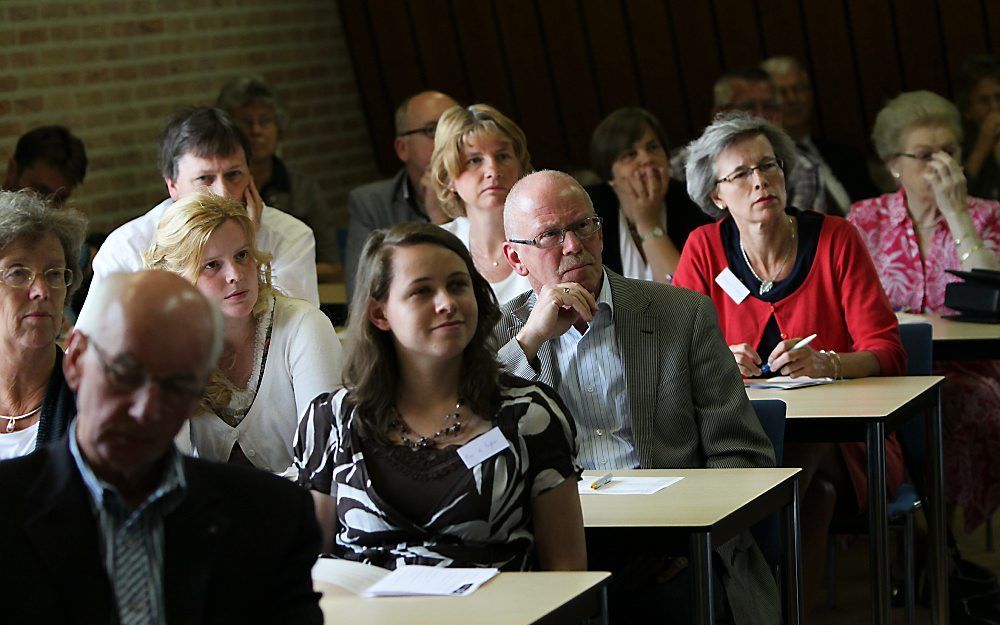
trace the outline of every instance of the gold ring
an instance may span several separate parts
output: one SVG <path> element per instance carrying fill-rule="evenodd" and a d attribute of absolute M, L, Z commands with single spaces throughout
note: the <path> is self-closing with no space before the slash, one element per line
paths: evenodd
<path fill-rule="evenodd" d="M 568 287 L 564 287 L 564 293 L 569 294 L 570 292 L 570 288 Z"/>

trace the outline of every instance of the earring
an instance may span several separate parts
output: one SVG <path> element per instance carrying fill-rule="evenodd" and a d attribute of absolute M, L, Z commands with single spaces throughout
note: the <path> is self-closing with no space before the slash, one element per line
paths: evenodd
<path fill-rule="evenodd" d="M 900 178 L 900 173 L 897 171 L 891 171 L 893 178 L 898 179 Z"/>

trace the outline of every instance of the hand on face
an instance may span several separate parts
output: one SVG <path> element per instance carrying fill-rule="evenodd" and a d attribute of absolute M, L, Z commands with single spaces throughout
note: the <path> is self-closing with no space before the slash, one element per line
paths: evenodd
<path fill-rule="evenodd" d="M 835 372 L 830 356 L 818 352 L 808 345 L 792 351 L 792 347 L 802 340 L 802 336 L 781 341 L 772 352 L 768 359 L 772 371 L 788 376 L 795 377 L 807 376 L 812 377 L 832 377 Z"/>
<path fill-rule="evenodd" d="M 522 331 L 531 342 L 540 344 L 545 341 L 562 335 L 579 320 L 589 323 L 598 310 L 594 296 L 580 284 L 573 282 L 565 282 L 557 284 L 544 286 L 538 294 L 536 303 Z"/>
<path fill-rule="evenodd" d="M 933 154 L 932 158 L 928 161 L 922 176 L 929 186 L 934 196 L 938 208 L 945 216 L 959 214 L 967 210 L 967 184 L 961 165 L 950 155 L 942 150 Z"/>
<path fill-rule="evenodd" d="M 609 182 L 618 197 L 621 210 L 629 222 L 638 226 L 649 225 L 650 229 L 660 223 L 660 214 L 669 183 L 669 175 L 666 168 L 660 164 L 651 164 L 637 168 L 627 175 Z"/>
<path fill-rule="evenodd" d="M 247 209 L 248 215 L 254 226 L 255 230 L 259 230 L 262 222 L 262 215 L 264 206 L 264 202 L 256 187 L 255 182 L 251 179 L 244 193 L 243 201 Z"/>

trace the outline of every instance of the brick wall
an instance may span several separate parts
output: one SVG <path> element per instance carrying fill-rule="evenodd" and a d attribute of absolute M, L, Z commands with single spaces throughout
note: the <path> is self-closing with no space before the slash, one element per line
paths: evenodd
<path fill-rule="evenodd" d="M 37 125 L 63 123 L 85 142 L 89 159 L 88 177 L 70 202 L 90 215 L 92 230 L 106 230 L 144 211 L 167 195 L 157 162 L 156 139 L 167 116 L 180 105 L 213 103 L 221 84 L 234 76 L 257 73 L 267 79 L 281 96 L 291 118 L 280 152 L 289 163 L 316 177 L 346 226 L 345 197 L 351 187 L 377 177 L 365 122 L 335 0 L 66 0 L 58 1 L 4 0 L 0 5 L 0 158 L 6 163 L 20 134 Z"/>

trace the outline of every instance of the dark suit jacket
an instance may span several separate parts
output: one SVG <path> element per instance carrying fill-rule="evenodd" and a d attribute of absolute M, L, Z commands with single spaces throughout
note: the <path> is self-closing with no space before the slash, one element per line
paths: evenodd
<path fill-rule="evenodd" d="M 637 454 L 642 468 L 729 468 L 774 466 L 774 451 L 748 400 L 739 370 L 724 340 L 712 302 L 706 297 L 693 291 L 642 280 L 627 279 L 605 268 L 613 296 L 615 333 L 620 350 Z M 737 625 L 775 623 L 780 620 L 777 591 L 774 578 L 750 533 L 745 532 L 718 548 L 729 574 L 723 578 Z M 561 375 L 551 340 L 541 347 L 535 363 L 529 363 L 515 338 L 531 313 L 532 291 L 512 299 L 502 307 L 502 318 L 495 330 L 501 363 L 514 375 L 547 383 L 558 391 Z"/>
<path fill-rule="evenodd" d="M 189 491 L 180 506 L 164 519 L 164 594 L 167 622 L 189 625 L 231 624 L 323 623 L 317 596 L 312 590 L 311 569 L 321 544 L 310 495 L 287 481 L 255 470 L 184 458 L 184 469 Z M 0 562 L 5 578 L 21 580 L 4 601 L 1 621 L 20 624 L 59 625 L 66 624 L 101 625 L 119 622 L 110 582 L 100 555 L 99 523 L 92 511 L 89 496 L 65 439 L 20 458 L 0 463 L 0 518 L 4 519 L 5 540 L 0 541 Z"/>
<path fill-rule="evenodd" d="M 360 255 L 369 236 L 376 229 L 389 228 L 398 223 L 413 221 L 428 221 L 427 216 L 414 209 L 413 205 L 405 198 L 405 191 L 408 178 L 405 168 L 391 178 L 367 184 L 352 190 L 349 194 L 347 200 L 349 223 L 345 259 L 345 275 L 348 297 L 353 293 L 353 287 Z"/>
<path fill-rule="evenodd" d="M 602 226 L 604 242 L 602 257 L 605 266 L 620 274 L 623 270 L 620 245 L 619 210 L 620 205 L 616 194 L 608 183 L 601 183 L 587 186 L 586 191 L 590 196 L 596 212 L 603 220 Z M 687 195 L 683 182 L 672 180 L 665 198 L 667 209 L 667 220 L 666 227 L 667 235 L 680 252 L 689 235 L 694 229 L 714 221 L 699 208 Z"/>

